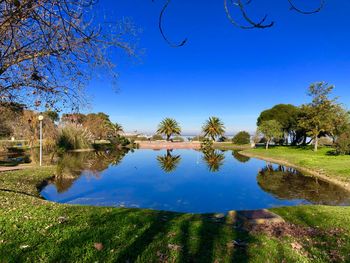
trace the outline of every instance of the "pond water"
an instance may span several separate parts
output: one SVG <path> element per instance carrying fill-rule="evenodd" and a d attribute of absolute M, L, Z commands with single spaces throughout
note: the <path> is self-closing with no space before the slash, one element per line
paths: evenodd
<path fill-rule="evenodd" d="M 204 153 L 192 150 L 155 151 L 151 150 L 136 150 L 132 152 L 102 152 L 65 154 L 59 161 L 57 175 L 42 188 L 41 194 L 45 199 L 61 203 L 88 205 L 139 208 L 196 213 L 226 212 L 230 210 L 238 210 L 257 209 L 305 204 L 350 205 L 350 194 L 341 188 L 327 182 L 304 175 L 293 169 L 242 156 L 233 151 L 222 151 L 214 150 Z"/>

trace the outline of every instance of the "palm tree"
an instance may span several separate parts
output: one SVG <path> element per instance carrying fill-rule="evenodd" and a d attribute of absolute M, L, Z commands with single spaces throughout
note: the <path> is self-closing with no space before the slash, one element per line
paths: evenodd
<path fill-rule="evenodd" d="M 174 171 L 177 167 L 180 161 L 181 161 L 181 157 L 180 155 L 176 155 L 176 156 L 171 155 L 171 150 L 167 150 L 167 152 L 166 154 L 162 156 L 158 156 L 157 159 L 160 165 L 161 169 L 167 173 Z"/>
<path fill-rule="evenodd" d="M 181 133 L 181 128 L 179 124 L 175 119 L 169 118 L 164 118 L 166 119 L 162 120 L 158 127 L 157 133 L 160 134 L 162 134 L 166 136 L 167 141 L 169 141 L 171 136 L 174 135 L 180 135 Z"/>
<path fill-rule="evenodd" d="M 125 132 L 124 131 L 122 125 L 118 123 L 116 123 L 113 125 L 113 129 L 116 137 L 118 134 Z"/>
<path fill-rule="evenodd" d="M 215 141 L 215 138 L 220 136 L 224 135 L 225 131 L 225 127 L 222 121 L 217 117 L 210 117 L 203 126 L 202 129 L 203 132 L 206 138 L 208 136 L 212 138 L 213 141 Z"/>

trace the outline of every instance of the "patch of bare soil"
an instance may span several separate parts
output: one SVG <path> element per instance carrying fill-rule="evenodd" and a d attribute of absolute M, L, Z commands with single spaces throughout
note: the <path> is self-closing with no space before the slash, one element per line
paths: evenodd
<path fill-rule="evenodd" d="M 317 247 L 321 246 L 324 250 L 326 247 L 326 252 L 329 258 L 333 262 L 345 262 L 345 258 L 340 252 L 341 247 L 345 245 L 344 230 L 340 228 L 324 229 L 312 227 L 308 227 L 297 225 L 291 223 L 285 222 L 280 223 L 269 223 L 257 225 L 250 226 L 247 230 L 252 234 L 265 234 L 271 237 L 279 238 L 286 237 L 291 237 L 300 242 L 292 242 L 291 245 L 292 249 L 295 250 L 301 254 L 308 256 L 308 254 L 305 248 L 308 247 Z"/>

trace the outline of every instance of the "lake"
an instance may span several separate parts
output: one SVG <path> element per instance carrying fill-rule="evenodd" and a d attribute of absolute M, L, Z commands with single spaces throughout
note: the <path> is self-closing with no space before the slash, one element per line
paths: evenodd
<path fill-rule="evenodd" d="M 198 213 L 213 213 L 226 212 L 232 210 L 241 210 L 269 208 L 283 206 L 293 206 L 303 204 L 350 205 L 350 193 L 337 186 L 313 177 L 304 175 L 294 169 L 243 156 L 234 151 L 226 151 L 212 150 L 205 154 L 199 151 L 191 150 L 162 150 L 158 151 L 150 150 L 142 150 L 111 152 L 71 153 L 63 155 L 59 160 L 56 176 L 48 181 L 41 191 L 42 198 L 60 203 L 101 206 L 140 208 L 181 212 Z"/>

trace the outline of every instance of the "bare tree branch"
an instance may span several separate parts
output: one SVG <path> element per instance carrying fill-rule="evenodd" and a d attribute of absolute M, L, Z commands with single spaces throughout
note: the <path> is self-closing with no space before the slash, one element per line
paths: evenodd
<path fill-rule="evenodd" d="M 171 1 L 172 0 L 166 0 L 166 2 L 163 7 L 160 13 L 159 18 L 158 24 L 160 32 L 164 40 L 172 47 L 179 47 L 184 46 L 187 42 L 188 39 L 187 38 L 185 39 L 181 42 L 177 44 L 172 42 L 168 38 L 165 34 L 163 28 L 163 20 L 164 14 L 169 5 Z M 154 2 L 154 0 L 151 1 Z"/>
<path fill-rule="evenodd" d="M 135 47 L 131 44 L 136 32 L 130 21 L 111 24 L 104 28 L 93 19 L 92 11 L 98 1 L 92 0 L 24 0 L 20 1 L 6 0 L 0 0 L 0 100 L 23 102 L 40 107 L 52 108 L 66 106 L 78 107 L 85 102 L 83 89 L 92 74 L 96 71 L 96 67 L 102 67 L 115 76 L 113 63 L 109 59 L 110 47 L 125 51 L 128 55 L 135 55 Z"/>
<path fill-rule="evenodd" d="M 258 21 L 254 21 L 248 14 L 246 10 L 246 6 L 250 5 L 254 0 L 247 0 L 244 2 L 241 0 L 223 0 L 224 8 L 225 13 L 229 21 L 235 26 L 241 29 L 254 29 L 256 28 L 261 29 L 265 29 L 274 26 L 274 22 L 266 22 L 268 16 L 266 15 Z M 159 27 L 160 33 L 165 41 L 172 47 L 180 47 L 186 44 L 187 38 L 178 44 L 174 43 L 165 35 L 163 27 L 163 20 L 164 14 L 169 5 L 171 0 L 167 0 L 161 11 L 159 17 Z M 299 13 L 303 14 L 307 14 L 307 15 L 316 13 L 321 11 L 325 4 L 325 0 L 319 0 L 320 4 L 318 8 L 314 10 L 310 11 L 305 11 L 298 7 L 294 4 L 293 0 L 287 0 L 290 5 L 292 10 L 294 10 Z M 247 25 L 239 23 L 237 19 L 232 16 L 230 9 L 231 6 L 237 8 L 241 15 L 243 20 L 249 24 Z M 154 2 L 154 0 L 151 1 Z"/>
<path fill-rule="evenodd" d="M 308 15 L 310 14 L 314 14 L 320 12 L 323 8 L 325 4 L 325 0 L 319 0 L 320 4 L 319 3 L 319 7 L 314 10 L 310 11 L 305 11 L 297 7 L 293 2 L 293 0 L 287 0 L 289 3 L 291 7 L 291 9 L 297 11 L 299 13 Z"/>

